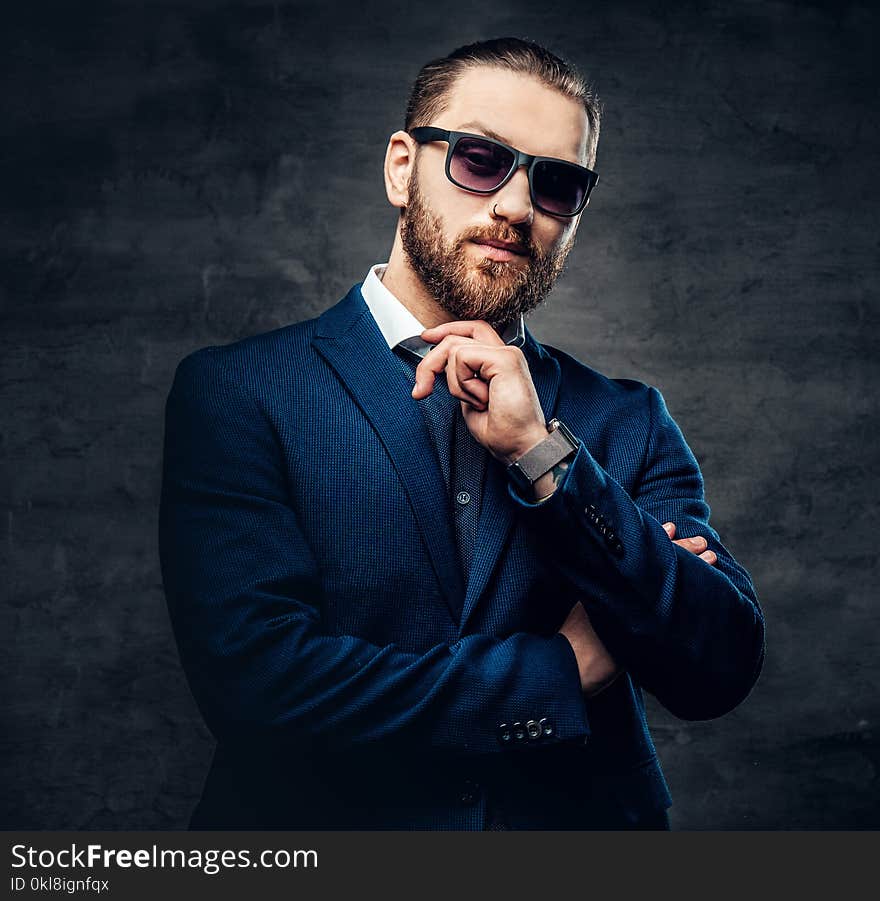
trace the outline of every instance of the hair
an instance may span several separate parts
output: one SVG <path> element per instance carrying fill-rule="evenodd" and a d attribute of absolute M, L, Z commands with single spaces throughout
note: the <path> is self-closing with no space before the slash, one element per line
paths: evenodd
<path fill-rule="evenodd" d="M 595 166 L 601 116 L 600 104 L 592 89 L 573 65 L 565 61 L 537 43 L 513 37 L 504 37 L 461 46 L 446 56 L 427 63 L 420 71 L 412 87 L 406 110 L 404 129 L 408 131 L 415 127 L 432 124 L 446 108 L 448 97 L 455 81 L 463 72 L 482 66 L 489 66 L 532 76 L 565 95 L 582 103 L 588 118 L 587 166 Z"/>

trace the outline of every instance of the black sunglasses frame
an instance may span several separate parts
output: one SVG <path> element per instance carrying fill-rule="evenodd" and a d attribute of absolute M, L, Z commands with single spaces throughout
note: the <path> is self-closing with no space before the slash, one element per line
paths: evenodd
<path fill-rule="evenodd" d="M 526 165 L 531 198 L 533 204 L 536 208 L 549 215 L 568 218 L 578 215 L 589 202 L 590 196 L 599 179 L 599 175 L 591 169 L 558 158 L 530 155 L 500 141 L 488 137 L 484 135 L 447 130 L 431 126 L 423 126 L 411 129 L 408 133 L 419 143 L 428 143 L 436 141 L 448 141 L 448 147 L 445 164 L 445 173 L 449 181 L 458 187 L 469 192 L 488 195 L 497 192 L 509 181 L 521 166 Z M 459 183 L 451 174 L 451 164 L 456 146 L 462 138 L 479 140 L 502 148 L 513 154 L 514 160 L 511 168 L 498 185 L 490 190 L 478 190 Z M 584 197 L 576 210 L 570 213 L 562 213 L 545 209 L 537 199 L 533 181 L 533 174 L 535 165 L 542 162 L 550 162 L 572 168 L 581 173 L 586 173 L 588 178 Z"/>

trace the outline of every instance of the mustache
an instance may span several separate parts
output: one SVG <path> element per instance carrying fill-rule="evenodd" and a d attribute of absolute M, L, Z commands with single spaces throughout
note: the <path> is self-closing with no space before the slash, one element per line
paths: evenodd
<path fill-rule="evenodd" d="M 511 229 L 492 230 L 488 229 L 473 228 L 462 234 L 459 239 L 459 247 L 467 241 L 479 240 L 483 241 L 492 240 L 520 245 L 524 250 L 525 255 L 532 257 L 540 257 L 540 251 L 531 236 L 529 231 L 519 231 Z"/>

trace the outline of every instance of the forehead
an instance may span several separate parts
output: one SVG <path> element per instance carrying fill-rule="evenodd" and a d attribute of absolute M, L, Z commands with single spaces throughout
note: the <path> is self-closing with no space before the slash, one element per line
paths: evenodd
<path fill-rule="evenodd" d="M 456 80 L 448 96 L 445 111 L 433 124 L 448 129 L 482 133 L 500 140 L 532 155 L 551 156 L 581 164 L 585 162 L 588 130 L 587 115 L 581 103 L 544 84 L 535 77 L 498 68 L 478 67 L 464 71 Z"/>

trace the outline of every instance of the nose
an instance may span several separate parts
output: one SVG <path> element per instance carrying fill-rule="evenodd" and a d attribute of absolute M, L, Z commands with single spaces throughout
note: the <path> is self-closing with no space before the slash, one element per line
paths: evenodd
<path fill-rule="evenodd" d="M 491 201 L 492 216 L 496 219 L 505 219 L 512 224 L 526 223 L 530 225 L 535 217 L 531 199 L 527 168 L 522 164 L 507 183 L 490 197 Z"/>

